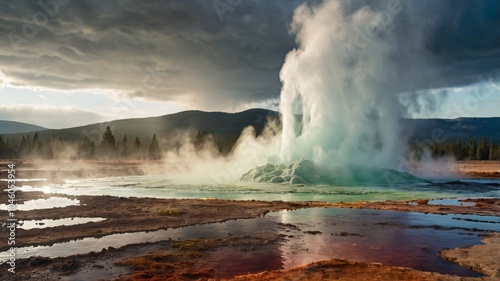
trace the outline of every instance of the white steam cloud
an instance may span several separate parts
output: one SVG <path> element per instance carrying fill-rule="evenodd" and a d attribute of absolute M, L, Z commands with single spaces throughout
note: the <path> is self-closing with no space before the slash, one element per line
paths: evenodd
<path fill-rule="evenodd" d="M 432 95 L 425 95 L 425 99 L 420 98 L 425 91 L 419 85 L 431 75 L 439 78 L 432 55 L 425 49 L 423 37 L 428 24 L 421 21 L 418 14 L 406 13 L 402 0 L 393 0 L 372 6 L 348 7 L 350 2 L 339 0 L 326 0 L 316 7 L 305 3 L 295 11 L 291 25 L 291 32 L 296 35 L 297 48 L 288 53 L 280 73 L 282 84 L 280 103 L 283 128 L 281 134 L 265 134 L 256 140 L 248 130 L 243 133 L 233 152 L 227 157 L 216 157 L 208 147 L 202 154 L 189 148 L 181 152 L 179 159 L 197 159 L 188 169 L 203 182 L 231 182 L 250 169 L 246 180 L 269 182 L 289 181 L 287 175 L 304 177 L 313 172 L 311 162 L 296 162 L 299 168 L 290 167 L 290 163 L 301 159 L 312 160 L 319 167 L 318 174 L 324 181 L 328 177 L 348 177 L 351 170 L 368 172 L 365 176 L 369 178 L 378 176 L 375 168 L 386 168 L 399 169 L 407 154 L 407 143 L 400 120 L 416 110 L 432 110 L 440 100 Z M 404 12 L 405 22 L 395 19 Z M 269 165 L 253 168 L 268 163 L 278 163 L 286 165 Z M 358 170 L 354 167 L 365 167 L 370 169 Z M 166 159 L 173 159 L 175 155 L 169 155 Z"/>
<path fill-rule="evenodd" d="M 281 137 L 280 137 L 278 124 L 274 121 L 269 121 L 261 134 L 257 136 L 253 127 L 248 127 L 243 130 L 232 150 L 228 155 L 222 155 L 215 146 L 213 140 L 209 139 L 200 147 L 196 147 L 193 143 L 192 138 L 187 134 L 176 136 L 182 146 L 176 150 L 166 151 L 163 155 L 164 162 L 154 164 L 149 165 L 142 165 L 143 171 L 147 174 L 178 174 L 173 178 L 177 183 L 202 184 L 226 184 L 234 182 L 245 172 L 257 166 L 272 162 L 279 162 L 279 150 Z"/>
<path fill-rule="evenodd" d="M 326 168 L 330 168 L 342 165 L 356 165 L 395 168 L 405 153 L 406 145 L 399 122 L 412 104 L 412 100 L 404 99 L 404 94 L 412 91 L 410 70 L 417 71 L 429 69 L 427 55 L 422 45 L 423 26 L 420 30 L 407 30 L 405 46 L 400 46 L 401 38 L 397 38 L 396 32 L 398 27 L 392 24 L 393 19 L 404 10 L 403 2 L 399 1 L 390 1 L 378 11 L 368 7 L 364 7 L 351 13 L 346 12 L 341 1 L 325 0 L 321 5 L 314 7 L 304 4 L 296 10 L 290 30 L 295 33 L 298 47 L 288 54 L 280 74 L 283 85 L 280 103 L 280 110 L 283 115 L 283 128 L 281 148 L 281 156 L 283 163 L 303 159 L 309 159 Z"/>

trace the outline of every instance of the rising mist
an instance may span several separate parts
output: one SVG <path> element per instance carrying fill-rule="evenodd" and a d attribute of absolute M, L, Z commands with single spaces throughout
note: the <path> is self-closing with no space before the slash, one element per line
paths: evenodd
<path fill-rule="evenodd" d="M 283 135 L 281 149 L 281 157 L 284 163 L 303 158 L 314 160 L 317 164 L 327 167 L 333 167 L 343 165 L 356 165 L 395 168 L 406 153 L 406 139 L 400 124 L 400 119 L 407 116 L 409 109 L 420 101 L 406 98 L 405 94 L 413 91 L 410 70 L 430 68 L 421 38 L 425 28 L 411 28 L 406 35 L 407 40 L 405 45 L 401 45 L 401 33 L 400 26 L 393 25 L 394 19 L 404 13 L 404 1 L 390 1 L 376 8 L 367 6 L 349 12 L 345 1 L 327 0 L 318 6 L 302 5 L 295 12 L 291 26 L 291 32 L 296 35 L 297 47 L 287 55 L 280 74 L 283 85 L 280 103 L 280 110 L 283 115 Z"/>

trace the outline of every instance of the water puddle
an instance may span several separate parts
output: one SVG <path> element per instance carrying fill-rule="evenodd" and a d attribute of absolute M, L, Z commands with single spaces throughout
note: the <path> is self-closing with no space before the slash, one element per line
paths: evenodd
<path fill-rule="evenodd" d="M 33 220 L 29 220 L 19 221 L 19 224 L 17 228 L 26 230 L 38 228 L 45 228 L 61 226 L 68 226 L 88 223 L 91 222 L 98 222 L 106 220 L 106 218 L 102 218 L 98 217 L 94 218 L 82 217 L 70 217 L 72 218 L 55 219 Z"/>
<path fill-rule="evenodd" d="M 76 199 L 72 199 L 65 197 L 51 197 L 47 199 L 37 199 L 24 201 L 22 204 L 17 204 L 13 206 L 17 207 L 13 210 L 24 211 L 28 211 L 44 209 L 59 208 L 70 206 L 79 205 L 80 201 Z M 11 210 L 7 204 L 0 204 L 0 210 Z"/>
<path fill-rule="evenodd" d="M 427 204 L 430 205 L 434 205 L 453 206 L 458 206 L 471 207 L 476 205 L 476 203 L 474 202 L 464 202 L 460 201 L 465 199 L 466 198 L 451 198 L 447 199 L 435 199 L 429 200 Z"/>
<path fill-rule="evenodd" d="M 22 182 L 21 183 L 40 182 L 48 180 L 45 178 L 31 178 L 27 179 L 23 178 L 16 178 L 16 182 L 18 183 Z M 0 182 L 5 182 L 9 181 L 9 179 L 0 179 Z"/>
<path fill-rule="evenodd" d="M 442 259 L 438 255 L 439 251 L 445 248 L 453 248 L 479 244 L 480 240 L 477 234 L 489 231 L 500 231 L 500 217 L 457 215 L 441 215 L 374 210 L 339 209 L 335 208 L 318 209 L 314 208 L 292 211 L 282 211 L 254 219 L 240 220 L 148 232 L 127 233 L 110 235 L 99 238 L 88 238 L 46 246 L 17 248 L 17 258 L 26 258 L 30 256 L 46 256 L 50 257 L 67 256 L 101 250 L 110 246 L 116 248 L 130 244 L 194 238 L 224 238 L 230 233 L 235 235 L 268 236 L 279 236 L 283 238 L 280 242 L 268 244 L 263 248 L 258 247 L 246 253 L 233 253 L 226 248 L 218 249 L 222 254 L 207 260 L 217 276 L 226 277 L 258 270 L 265 270 L 291 268 L 324 259 L 343 258 L 368 262 L 381 262 L 388 265 L 410 267 L 421 270 L 466 276 L 478 276 L 478 274 Z M 5 262 L 6 252 L 0 254 L 0 262 Z M 245 258 L 235 258 L 239 254 Z"/>
<path fill-rule="evenodd" d="M 476 233 L 487 231 L 500 231 L 500 218 L 460 215 L 439 215 L 383 211 L 359 210 L 352 212 L 348 210 L 318 209 L 311 212 L 300 210 L 292 216 L 286 216 L 285 227 L 290 235 L 300 237 L 294 239 L 295 243 L 285 245 L 282 249 L 286 254 L 285 267 L 293 267 L 320 259 L 335 258 L 344 258 L 361 261 L 372 262 L 381 262 L 389 265 L 410 267 L 421 270 L 461 275 L 467 275 L 468 271 L 455 264 L 443 260 L 437 255 L 442 248 L 453 248 L 480 243 Z M 316 217 L 322 218 L 317 222 Z M 483 219 L 478 222 L 478 217 Z"/>

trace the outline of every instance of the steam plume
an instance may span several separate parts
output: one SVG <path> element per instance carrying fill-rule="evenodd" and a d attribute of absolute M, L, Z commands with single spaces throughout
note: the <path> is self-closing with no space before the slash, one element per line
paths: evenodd
<path fill-rule="evenodd" d="M 314 160 L 317 164 L 327 167 L 333 167 L 339 165 L 367 165 L 390 168 L 395 167 L 405 151 L 405 144 L 399 120 L 406 115 L 408 108 L 418 101 L 405 99 L 403 94 L 413 92 L 410 71 L 430 70 L 429 60 L 420 40 L 424 29 L 408 28 L 405 35 L 401 35 L 400 25 L 394 25 L 393 21 L 405 9 L 401 1 L 391 1 L 376 8 L 366 6 L 349 12 L 343 2 L 334 0 L 325 0 L 321 5 L 314 7 L 304 4 L 296 10 L 290 30 L 296 34 L 297 48 L 288 54 L 280 74 L 283 85 L 280 104 L 280 110 L 283 115 L 283 133 L 281 149 L 281 161 L 288 162 L 303 158 Z M 406 45 L 400 45 L 402 39 Z"/>

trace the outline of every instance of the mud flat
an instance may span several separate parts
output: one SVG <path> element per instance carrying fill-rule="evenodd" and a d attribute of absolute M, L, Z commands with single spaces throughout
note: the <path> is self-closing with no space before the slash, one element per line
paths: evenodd
<path fill-rule="evenodd" d="M 483 236 L 483 244 L 477 245 L 471 247 L 455 249 L 449 249 L 443 250 L 440 254 L 441 257 L 447 260 L 458 263 L 462 266 L 485 274 L 492 277 L 496 280 L 500 280 L 500 233 L 491 234 Z"/>
<path fill-rule="evenodd" d="M 105 218 L 106 220 L 98 222 L 92 222 L 69 227 L 63 226 L 53 227 L 49 229 L 18 229 L 16 235 L 16 246 L 21 247 L 33 245 L 50 245 L 54 243 L 89 237 L 100 237 L 116 233 L 147 231 L 224 221 L 238 219 L 252 218 L 265 215 L 270 212 L 286 209 L 290 210 L 309 207 L 322 207 L 328 204 L 319 202 L 247 201 L 188 199 L 129 198 L 106 196 L 83 196 L 49 195 L 39 192 L 25 192 L 17 191 L 18 204 L 37 198 L 51 198 L 58 197 L 76 200 L 79 204 L 60 208 L 40 209 L 28 211 L 15 211 L 17 220 L 30 220 L 59 219 L 71 217 Z M 0 236 L 0 241 L 7 241 L 7 232 L 3 230 Z M 0 217 L 0 221 L 6 221 L 8 212 L 2 211 Z M 7 202 L 7 193 L 0 194 L 0 202 Z M 4 244 L 0 244 L 0 251 L 5 251 L 8 247 Z"/>
<path fill-rule="evenodd" d="M 333 259 L 313 263 L 288 270 L 273 271 L 236 277 L 232 280 L 245 281 L 253 280 L 260 281 L 295 280 L 329 280 L 352 281 L 363 280 L 384 281 L 388 280 L 423 281 L 448 281 L 497 280 L 490 278 L 474 278 L 460 277 L 428 272 L 424 272 L 403 267 L 394 267 L 388 266 L 378 263 L 366 263 L 346 260 L 344 259 Z"/>
<path fill-rule="evenodd" d="M 271 262 L 255 265 L 261 272 L 230 277 L 234 272 L 234 268 L 225 268 L 228 278 L 214 273 L 213 264 L 237 260 L 244 264 L 252 261 L 252 255 L 272 255 L 282 237 L 262 236 L 237 236 L 229 234 L 225 237 L 216 239 L 194 239 L 178 241 L 167 241 L 126 246 L 119 249 L 110 248 L 88 254 L 61 258 L 34 257 L 18 261 L 16 275 L 5 275 L 2 280 L 117 280 L 125 281 L 134 280 L 290 280 L 415 280 L 468 281 L 489 281 L 498 280 L 498 248 L 490 249 L 490 243 L 498 243 L 498 236 L 487 237 L 484 244 L 465 249 L 443 250 L 442 256 L 488 275 L 480 278 L 452 276 L 431 272 L 425 272 L 403 267 L 387 266 L 380 263 L 369 263 L 338 259 L 325 260 L 286 270 L 273 270 L 273 268 L 279 268 L 280 264 Z M 6 266 L 0 266 L 0 270 L 5 270 Z"/>
<path fill-rule="evenodd" d="M 464 177 L 479 178 L 500 178 L 500 161 L 460 161 L 455 164 L 455 169 L 460 173 L 458 174 Z"/>
<path fill-rule="evenodd" d="M 455 164 L 457 169 L 462 175 L 466 175 L 471 177 L 480 178 L 486 177 L 495 178 L 500 178 L 500 161 L 460 161 Z"/>
<path fill-rule="evenodd" d="M 441 252 L 441 257 L 486 275 L 481 278 L 454 276 L 370 262 L 363 262 L 341 259 L 324 260 L 282 271 L 281 254 L 281 243 L 288 237 L 278 232 L 248 235 L 227 233 L 224 237 L 208 238 L 172 239 L 132 244 L 117 248 L 109 247 L 88 253 L 54 258 L 37 256 L 16 260 L 16 274 L 3 274 L 9 267 L 5 264 L 0 265 L 3 280 L 203 280 L 323 280 L 327 279 L 344 280 L 498 280 L 500 253 L 498 248 L 500 235 L 494 232 L 484 236 L 484 244 L 461 249 L 446 249 Z M 16 247 L 48 245 L 86 237 L 101 237 L 115 233 L 131 233 L 238 219 L 258 217 L 268 213 L 286 209 L 341 207 L 346 208 L 375 209 L 444 214 L 456 213 L 495 216 L 500 215 L 498 199 L 466 199 L 462 201 L 475 203 L 462 206 L 444 206 L 428 204 L 428 200 L 392 202 L 323 203 L 319 202 L 307 202 L 202 200 L 196 199 L 183 200 L 142 198 L 123 198 L 107 196 L 66 196 L 81 203 L 77 205 L 57 208 L 15 212 L 18 219 L 56 219 L 68 217 L 101 217 L 107 220 L 78 225 L 53 227 L 40 229 L 17 229 Z M 40 192 L 20 192 L 20 203 L 49 196 Z M 249 264 L 254 266 L 248 272 L 241 272 L 240 265 L 248 268 Z M 303 235 L 315 236 L 320 232 L 304 231 Z M 282 224 L 284 228 L 296 229 L 294 225 Z M 7 219 L 2 211 L 1 221 Z M 5 231 L 0 240 L 6 240 Z M 355 234 L 362 237 L 365 233 Z"/>

